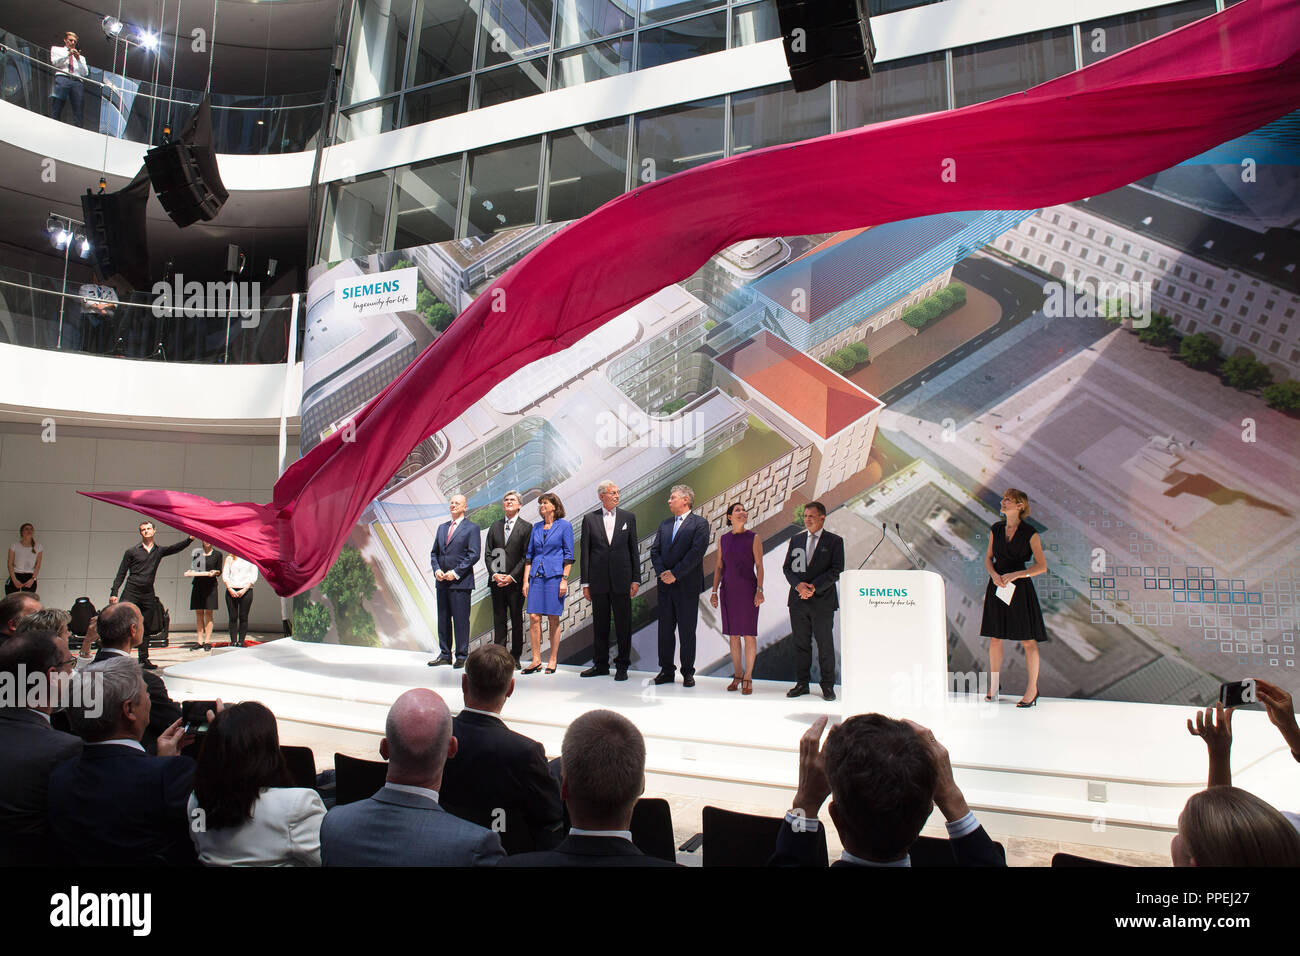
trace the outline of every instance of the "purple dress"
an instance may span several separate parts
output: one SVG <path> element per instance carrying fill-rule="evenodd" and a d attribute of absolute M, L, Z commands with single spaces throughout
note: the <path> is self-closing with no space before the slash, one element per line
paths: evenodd
<path fill-rule="evenodd" d="M 753 604 L 757 589 L 757 581 L 753 558 L 754 532 L 746 531 L 738 535 L 732 532 L 723 533 L 719 538 L 723 567 L 723 575 L 720 584 L 720 607 L 724 634 L 728 636 L 757 635 L 758 608 Z"/>

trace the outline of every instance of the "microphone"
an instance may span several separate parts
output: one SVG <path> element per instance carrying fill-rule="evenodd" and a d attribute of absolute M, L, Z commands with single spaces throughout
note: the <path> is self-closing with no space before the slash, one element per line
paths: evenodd
<path fill-rule="evenodd" d="M 912 551 L 909 545 L 902 539 L 901 530 L 897 522 L 895 524 L 895 530 L 901 544 L 909 561 L 913 564 L 913 568 L 919 570 L 921 563 L 918 557 Z"/>
<path fill-rule="evenodd" d="M 884 541 L 887 535 L 887 525 L 883 520 L 881 523 L 882 534 L 881 538 L 871 550 L 864 561 L 859 566 L 859 570 L 863 569 L 875 552 Z"/>

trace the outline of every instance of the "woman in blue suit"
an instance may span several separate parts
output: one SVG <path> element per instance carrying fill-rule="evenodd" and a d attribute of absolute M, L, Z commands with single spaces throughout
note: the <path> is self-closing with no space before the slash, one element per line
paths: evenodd
<path fill-rule="evenodd" d="M 565 520 L 563 505 L 555 494 L 548 492 L 539 497 L 538 504 L 541 520 L 534 525 L 525 558 L 524 578 L 522 588 L 530 623 L 529 630 L 532 659 L 529 666 L 521 671 L 525 674 L 536 673 L 540 668 L 541 617 L 549 616 L 550 656 L 546 669 L 547 674 L 555 674 L 560 640 L 560 619 L 568 589 L 568 579 L 574 556 L 574 536 L 571 524 Z"/>

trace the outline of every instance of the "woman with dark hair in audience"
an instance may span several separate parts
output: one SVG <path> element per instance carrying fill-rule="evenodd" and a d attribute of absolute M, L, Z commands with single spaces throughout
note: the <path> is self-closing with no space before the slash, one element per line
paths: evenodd
<path fill-rule="evenodd" d="M 733 679 L 726 690 L 748 695 L 752 693 L 752 673 L 756 655 L 756 642 L 759 607 L 763 602 L 763 556 L 762 545 L 755 532 L 746 530 L 747 512 L 741 503 L 733 503 L 726 512 L 731 529 L 718 537 L 718 562 L 714 577 L 715 584 L 710 599 L 710 605 L 715 608 L 720 607 L 719 592 L 721 588 L 721 612 L 723 633 L 728 637 L 733 665 Z"/>
<path fill-rule="evenodd" d="M 564 518 L 565 510 L 558 496 L 549 491 L 539 495 L 538 507 L 541 520 L 534 524 L 526 554 L 522 590 L 529 616 L 529 634 L 532 656 L 531 664 L 522 670 L 523 674 L 534 673 L 543 667 L 540 658 L 541 620 L 544 615 L 549 618 L 550 652 L 546 674 L 555 674 L 561 633 L 560 622 L 568 589 L 568 580 L 574 557 L 574 534 L 571 524 Z"/>
<path fill-rule="evenodd" d="M 1178 818 L 1178 831 L 1171 844 L 1171 856 L 1175 866 L 1255 867 L 1300 866 L 1300 834 L 1279 811 L 1255 795 L 1232 786 L 1216 786 L 1192 795 Z"/>
<path fill-rule="evenodd" d="M 21 591 L 35 595 L 37 588 L 37 579 L 43 558 L 43 549 L 34 539 L 34 526 L 30 523 L 24 523 L 20 528 L 18 541 L 11 545 L 8 553 L 5 595 Z"/>
<path fill-rule="evenodd" d="M 192 837 L 202 864 L 226 866 L 320 866 L 320 826 L 326 812 L 323 803 L 315 790 L 293 787 L 289 771 L 280 750 L 276 717 L 259 702 L 245 702 L 220 709 L 211 722 L 199 756 L 188 808 Z"/>

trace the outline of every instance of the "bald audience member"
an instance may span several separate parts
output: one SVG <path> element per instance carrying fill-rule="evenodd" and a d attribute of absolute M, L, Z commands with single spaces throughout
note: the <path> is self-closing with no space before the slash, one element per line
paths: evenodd
<path fill-rule="evenodd" d="M 572 825 L 568 836 L 553 850 L 510 856 L 501 866 L 548 867 L 667 867 L 679 865 L 646 855 L 633 843 L 630 828 L 634 808 L 644 789 L 645 753 L 644 739 L 634 724 L 622 715 L 608 710 L 594 710 L 579 717 L 567 728 L 562 745 L 561 795 L 567 806 Z"/>
<path fill-rule="evenodd" d="M 505 855 L 496 833 L 456 817 L 438 806 L 445 762 L 456 754 L 457 744 L 451 733 L 452 719 L 444 699 L 429 689 L 413 689 L 401 695 L 390 708 L 379 753 L 389 762 L 386 785 L 369 799 L 331 808 L 320 829 L 323 866 L 479 866 L 496 864 Z"/>
<path fill-rule="evenodd" d="M 39 596 L 30 592 L 15 592 L 0 599 L 0 646 L 15 634 L 20 620 L 25 616 L 41 610 Z"/>
<path fill-rule="evenodd" d="M 132 602 L 120 601 L 104 608 L 98 615 L 97 626 L 101 647 L 93 661 L 99 663 L 119 657 L 129 657 L 146 637 L 141 610 Z M 157 753 L 157 740 L 168 727 L 181 718 L 181 706 L 170 698 L 162 678 L 152 671 L 145 670 L 143 674 L 151 704 L 151 710 L 142 740 L 146 753 Z"/>

